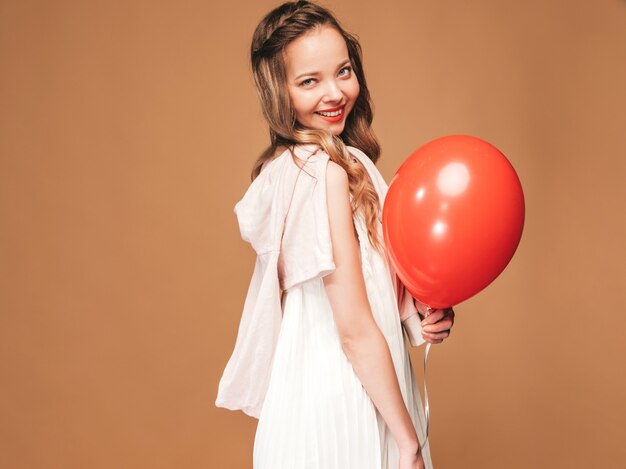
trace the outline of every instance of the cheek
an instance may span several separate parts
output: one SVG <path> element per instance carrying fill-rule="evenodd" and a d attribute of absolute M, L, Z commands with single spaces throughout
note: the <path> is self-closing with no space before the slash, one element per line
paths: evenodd
<path fill-rule="evenodd" d="M 353 84 L 350 89 L 350 98 L 355 101 L 357 99 L 360 92 L 360 87 L 358 82 L 359 81 L 355 79 Z"/>
<path fill-rule="evenodd" d="M 292 103 L 297 113 L 309 113 L 314 106 L 315 102 L 310 93 L 297 93 L 297 92 L 292 95 Z"/>

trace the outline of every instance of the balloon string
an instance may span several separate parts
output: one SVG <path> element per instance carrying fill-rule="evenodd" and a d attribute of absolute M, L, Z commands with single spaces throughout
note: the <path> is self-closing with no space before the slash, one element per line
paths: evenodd
<path fill-rule="evenodd" d="M 426 436 L 424 442 L 420 447 L 421 451 L 425 447 L 428 441 L 429 434 L 430 418 L 430 414 L 428 394 L 426 382 L 426 378 L 427 362 L 428 354 L 432 343 L 427 343 L 424 354 L 424 398 L 425 420 L 425 432 Z"/>

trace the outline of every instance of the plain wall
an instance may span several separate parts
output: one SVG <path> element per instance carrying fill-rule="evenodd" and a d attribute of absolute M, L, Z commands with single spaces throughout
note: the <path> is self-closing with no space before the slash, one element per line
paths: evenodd
<path fill-rule="evenodd" d="M 218 381 L 232 351 L 255 254 L 240 238 L 233 207 L 248 187 L 251 164 L 269 141 L 248 68 L 248 45 L 255 25 L 278 1 L 1 1 L 0 11 L 0 466 L 13 469 L 250 468 L 257 419 L 214 407 Z M 626 2 L 619 0 L 569 1 L 561 0 L 349 1 L 325 2 L 361 40 L 367 77 L 375 107 L 374 127 L 384 150 L 378 166 L 388 182 L 405 157 L 427 141 L 447 134 L 470 134 L 491 142 L 506 154 L 520 176 L 526 196 L 526 225 L 518 251 L 504 273 L 482 293 L 456 307 L 457 319 L 450 338 L 431 352 L 428 375 L 431 410 L 431 450 L 437 468 L 618 468 L 625 463 L 626 252 Z M 420 374 L 422 348 L 410 350 L 414 367 Z"/>

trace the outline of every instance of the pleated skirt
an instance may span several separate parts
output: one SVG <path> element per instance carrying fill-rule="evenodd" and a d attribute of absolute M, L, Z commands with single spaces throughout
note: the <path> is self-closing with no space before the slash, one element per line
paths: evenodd
<path fill-rule="evenodd" d="M 283 318 L 274 357 L 268 390 L 259 419 L 254 441 L 253 469 L 398 469 L 399 458 L 397 445 L 381 416 L 366 392 L 342 348 L 331 307 L 321 277 L 287 290 L 283 298 Z M 374 312 L 377 321 L 390 346 L 403 395 L 420 440 L 425 440 L 423 413 L 407 347 L 399 319 L 388 309 L 386 315 Z M 428 444 L 423 451 L 426 468 L 432 468 Z"/>

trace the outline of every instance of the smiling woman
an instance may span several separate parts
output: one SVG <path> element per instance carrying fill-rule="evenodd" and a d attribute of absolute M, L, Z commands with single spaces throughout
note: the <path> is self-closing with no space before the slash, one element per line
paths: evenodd
<path fill-rule="evenodd" d="M 353 71 L 345 40 L 336 29 L 326 25 L 322 25 L 304 34 L 287 45 L 283 53 L 286 71 L 289 95 L 299 123 L 307 128 L 328 130 L 332 135 L 340 135 L 344 130 L 346 118 L 353 108 L 360 91 L 358 80 Z"/>
<path fill-rule="evenodd" d="M 432 467 L 422 407 L 401 322 L 412 317 L 421 332 L 418 307 L 387 261 L 380 220 L 387 185 L 375 165 L 381 150 L 371 128 L 373 116 L 357 38 L 344 30 L 329 10 L 307 1 L 287 2 L 268 13 L 256 28 L 251 45 L 251 59 L 257 94 L 270 130 L 271 143 L 253 168 L 251 185 L 235 208 L 242 237 L 252 245 L 258 256 L 246 299 L 234 350 L 220 381 L 216 406 L 241 410 L 259 419 L 253 450 L 253 469 L 419 469 Z M 435 337 L 425 329 L 415 344 L 444 340 L 451 325 L 450 317 L 439 316 Z"/>

